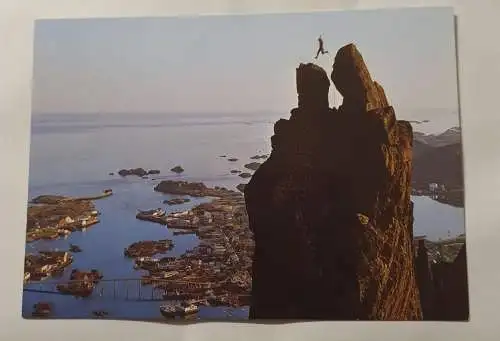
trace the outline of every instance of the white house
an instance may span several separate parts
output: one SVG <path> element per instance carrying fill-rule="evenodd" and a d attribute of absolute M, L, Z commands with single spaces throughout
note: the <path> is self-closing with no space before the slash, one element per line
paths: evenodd
<path fill-rule="evenodd" d="M 437 183 L 430 183 L 429 186 L 429 190 L 433 192 L 437 190 L 438 190 L 439 186 Z"/>

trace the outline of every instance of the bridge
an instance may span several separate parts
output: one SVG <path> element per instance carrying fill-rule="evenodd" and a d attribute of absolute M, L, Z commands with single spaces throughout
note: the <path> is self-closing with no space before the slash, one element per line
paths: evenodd
<path fill-rule="evenodd" d="M 116 279 L 101 279 L 95 286 L 92 294 L 85 299 L 140 301 L 164 301 L 164 294 L 175 294 L 175 289 L 209 289 L 218 286 L 210 282 L 197 282 L 152 278 L 126 278 Z M 24 284 L 23 292 L 27 292 L 44 294 L 72 296 L 61 292 L 57 289 L 57 285 L 66 284 L 74 284 L 83 283 L 83 280 L 67 280 L 63 281 L 43 281 Z"/>

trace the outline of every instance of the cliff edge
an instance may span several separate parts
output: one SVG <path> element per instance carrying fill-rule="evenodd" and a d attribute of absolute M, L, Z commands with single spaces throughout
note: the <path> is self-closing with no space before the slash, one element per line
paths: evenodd
<path fill-rule="evenodd" d="M 326 71 L 314 64 L 300 64 L 296 71 L 298 107 L 293 109 L 289 120 L 281 119 L 275 123 L 271 155 L 257 170 L 244 190 L 250 226 L 254 234 L 255 247 L 250 318 L 359 320 L 418 320 L 422 318 L 419 295 L 416 283 L 412 239 L 413 220 L 410 183 L 412 163 L 412 128 L 408 122 L 397 120 L 381 86 L 373 81 L 360 53 L 352 43 L 341 48 L 336 55 L 331 79 L 343 97 L 343 103 L 338 109 L 329 107 L 328 97 L 330 82 Z"/>

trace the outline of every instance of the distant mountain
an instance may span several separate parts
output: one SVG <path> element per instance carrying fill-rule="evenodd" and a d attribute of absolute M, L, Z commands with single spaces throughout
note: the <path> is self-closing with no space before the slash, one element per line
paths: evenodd
<path fill-rule="evenodd" d="M 414 140 L 433 147 L 437 147 L 444 146 L 452 144 L 461 144 L 461 127 L 453 127 L 440 134 L 435 135 L 433 134 L 427 134 L 419 132 L 414 132 Z"/>

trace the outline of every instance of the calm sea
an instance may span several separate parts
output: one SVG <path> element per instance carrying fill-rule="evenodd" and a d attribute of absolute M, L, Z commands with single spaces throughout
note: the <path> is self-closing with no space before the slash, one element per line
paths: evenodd
<path fill-rule="evenodd" d="M 84 252 L 74 254 L 73 268 L 85 269 L 98 268 L 106 278 L 140 278 L 141 273 L 133 269 L 133 262 L 123 256 L 123 249 L 135 241 L 150 239 L 173 239 L 176 247 L 168 254 L 176 256 L 197 245 L 197 238 L 191 235 L 175 236 L 168 229 L 156 224 L 135 220 L 136 210 L 163 207 L 162 201 L 170 197 L 153 191 L 154 185 L 164 179 L 202 181 L 209 186 L 224 186 L 234 189 L 236 185 L 246 181 L 229 172 L 233 169 L 242 169 L 252 155 L 270 153 L 270 137 L 273 132 L 273 124 L 281 116 L 265 114 L 216 115 L 212 114 L 71 114 L 43 115 L 39 114 L 32 117 L 29 192 L 30 198 L 43 194 L 80 195 L 100 193 L 104 188 L 112 188 L 115 195 L 95 202 L 101 213 L 101 223 L 86 231 L 74 233 L 68 238 L 55 241 L 37 241 L 26 246 L 27 253 L 50 249 L 67 249 L 70 242 L 79 245 Z M 23 294 L 23 316 L 30 315 L 34 303 L 41 301 L 54 302 L 54 315 L 61 317 L 90 317 L 92 310 L 106 310 L 110 317 L 136 319 L 160 319 L 159 302 L 149 301 L 138 302 L 122 300 L 96 293 L 89 299 L 76 299 L 72 297 L 30 292 Z M 441 204 L 424 197 L 414 197 L 415 235 L 426 234 L 431 240 L 464 233 L 463 209 Z M 247 317 L 249 309 L 201 308 L 199 318 L 238 319 Z M 120 169 L 133 167 L 161 170 L 162 174 L 146 179 L 108 175 Z M 195 199 L 190 203 L 172 208 L 166 207 L 167 211 L 189 208 L 205 199 Z M 168 169 L 180 164 L 186 171 L 181 175 L 172 174 Z M 123 289 L 114 295 L 131 297 L 138 293 Z M 220 155 L 239 158 L 237 162 L 229 162 Z M 70 269 L 62 275 L 68 278 Z M 40 288 L 35 282 L 30 288 Z"/>

